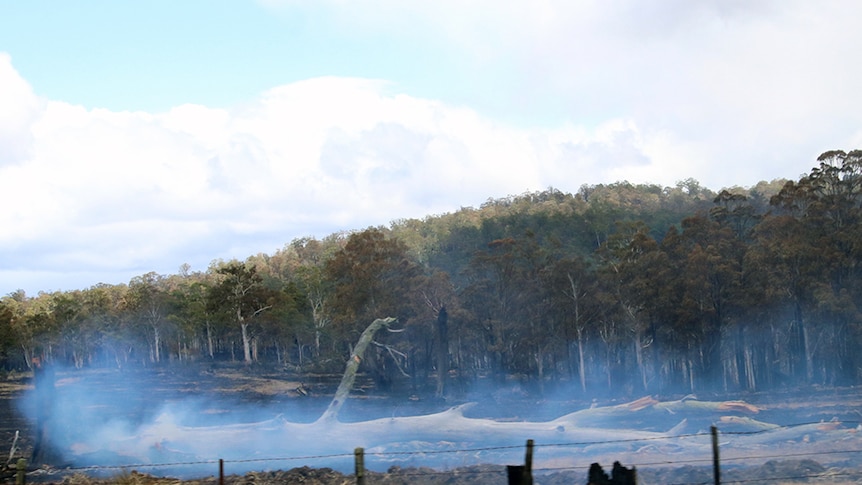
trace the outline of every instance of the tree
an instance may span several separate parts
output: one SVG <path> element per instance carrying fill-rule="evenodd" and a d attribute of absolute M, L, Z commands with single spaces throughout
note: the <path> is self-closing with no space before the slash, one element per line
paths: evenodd
<path fill-rule="evenodd" d="M 332 281 L 326 277 L 325 268 L 327 263 L 337 251 L 343 248 L 344 243 L 340 237 L 331 237 L 321 241 L 309 238 L 298 239 L 293 241 L 284 252 L 293 260 L 289 268 L 283 268 L 281 272 L 290 274 L 290 279 L 296 283 L 300 291 L 304 293 L 310 310 L 314 329 L 314 350 L 315 356 L 320 356 L 321 350 L 321 337 L 332 320 L 330 305 L 334 291 Z"/>
<path fill-rule="evenodd" d="M 602 284 L 612 299 L 607 301 L 607 308 L 602 314 L 602 322 L 600 334 L 606 346 L 606 370 L 609 388 L 614 386 L 614 375 L 619 376 L 620 383 L 629 387 L 633 384 L 627 381 L 629 374 L 626 363 L 628 352 L 619 346 L 629 344 L 634 351 L 641 387 L 647 391 L 650 371 L 648 367 L 649 360 L 644 357 L 644 350 L 653 344 L 653 339 L 649 325 L 649 316 L 646 311 L 648 296 L 644 290 L 652 287 L 645 283 L 643 266 L 658 250 L 657 242 L 649 235 L 649 229 L 645 224 L 637 222 L 617 223 L 616 230 L 600 248 L 598 254 L 601 259 L 600 274 Z"/>
<path fill-rule="evenodd" d="M 417 386 L 422 384 L 421 378 L 426 377 L 435 368 L 435 395 L 442 398 L 448 391 L 448 376 L 451 364 L 450 351 L 450 335 L 458 335 L 458 326 L 451 332 L 450 314 L 458 321 L 462 313 L 453 285 L 447 273 L 440 271 L 433 271 L 429 274 L 421 274 L 413 279 L 413 290 L 408 294 L 411 318 L 405 327 L 411 376 Z M 455 363 L 460 369 L 460 359 Z M 461 357 L 459 348 L 456 359 Z M 456 337 L 456 342 L 461 340 Z"/>
<path fill-rule="evenodd" d="M 34 297 L 28 297 L 22 289 L 3 298 L 7 308 L 12 314 L 11 326 L 21 348 L 24 364 L 31 369 L 33 357 L 38 357 L 43 361 L 49 361 L 53 359 L 53 352 L 55 347 L 60 340 L 60 329 L 53 314 L 53 295 L 48 293 L 41 293 Z"/>
<path fill-rule="evenodd" d="M 168 322 L 167 318 L 169 302 L 169 295 L 165 286 L 167 277 L 154 272 L 150 272 L 136 277 L 129 282 L 129 293 L 127 303 L 129 308 L 143 325 L 151 340 L 149 351 L 151 362 L 158 363 L 163 359 L 161 355 L 165 334 L 168 330 Z"/>
<path fill-rule="evenodd" d="M 535 233 L 528 229 L 522 235 L 491 240 L 484 250 L 476 253 L 468 268 L 469 284 L 461 293 L 465 306 L 471 307 L 473 324 L 484 333 L 485 351 L 490 354 L 491 370 L 498 380 L 504 380 L 506 373 L 518 373 L 536 377 L 540 390 L 543 384 L 548 351 L 555 344 L 553 322 L 548 316 L 547 286 L 545 282 L 545 271 L 551 256 L 536 240 Z"/>
<path fill-rule="evenodd" d="M 177 349 L 177 358 L 181 362 L 195 355 L 200 355 L 213 359 L 218 349 L 219 336 L 222 332 L 208 302 L 208 296 L 211 287 L 214 283 L 215 276 L 211 273 L 201 272 L 191 272 L 187 265 L 182 265 L 180 274 L 170 276 L 166 284 L 166 288 L 169 293 L 171 302 L 171 313 L 168 317 L 175 331 L 175 342 Z"/>
<path fill-rule="evenodd" d="M 0 363 L 4 368 L 8 370 L 13 367 L 15 360 L 13 356 L 13 350 L 16 349 L 18 344 L 13 322 L 15 318 L 15 314 L 13 309 L 6 298 L 0 298 Z"/>
<path fill-rule="evenodd" d="M 119 369 L 128 362 L 132 355 L 132 350 L 138 345 L 137 336 L 129 327 L 128 323 L 130 319 L 129 310 L 126 306 L 128 302 L 128 286 L 123 284 L 119 285 L 98 284 L 84 290 L 82 296 L 84 312 L 91 328 L 97 333 L 98 341 L 94 343 L 104 358 L 107 365 L 116 365 Z"/>
<path fill-rule="evenodd" d="M 361 329 L 361 322 L 372 321 L 380 315 L 394 315 L 406 326 L 413 316 L 413 308 L 410 302 L 421 268 L 409 258 L 406 247 L 400 240 L 390 237 L 381 229 L 371 228 L 350 236 L 345 246 L 326 262 L 324 273 L 334 289 L 331 307 L 333 336 L 343 350 L 355 341 Z M 398 373 L 403 373 L 403 357 L 394 352 L 395 348 L 391 346 L 382 346 L 368 362 L 378 385 L 388 387 Z"/>
<path fill-rule="evenodd" d="M 86 360 L 90 357 L 92 341 L 96 337 L 88 319 L 87 320 L 80 290 L 73 292 L 57 292 L 52 295 L 52 312 L 55 320 L 60 329 L 62 335 L 63 349 L 71 354 L 71 358 L 75 368 L 79 369 L 83 367 Z"/>
<path fill-rule="evenodd" d="M 489 242 L 485 251 L 476 254 L 469 267 L 471 282 L 461 294 L 471 309 L 475 325 L 483 330 L 486 350 L 491 356 L 491 370 L 496 379 L 502 381 L 508 371 L 513 370 L 510 360 L 512 353 L 507 351 L 507 345 L 514 345 L 523 337 L 522 329 L 517 326 L 518 320 L 516 314 L 520 309 L 518 305 L 519 290 L 523 287 L 517 276 L 515 248 L 516 239 L 510 237 Z"/>
<path fill-rule="evenodd" d="M 244 363 L 249 364 L 255 360 L 252 354 L 252 336 L 249 327 L 253 320 L 268 310 L 272 308 L 275 292 L 265 287 L 262 283 L 262 279 L 254 266 L 242 263 L 235 260 L 215 266 L 215 272 L 218 276 L 218 280 L 215 285 L 211 287 L 208 296 L 208 302 L 213 311 L 220 312 L 240 327 L 243 349 Z"/>
<path fill-rule="evenodd" d="M 573 363 L 577 362 L 577 371 L 570 371 L 571 375 L 577 374 L 582 390 L 586 392 L 586 348 L 590 330 L 598 320 L 602 310 L 598 304 L 601 301 L 597 294 L 600 290 L 595 272 L 584 257 L 576 256 L 557 261 L 551 268 L 548 283 L 553 290 L 551 294 L 556 313 L 564 323 L 566 350 L 567 356 L 570 352 L 572 338 L 574 338 L 577 351 L 577 360 L 568 355 L 567 361 L 571 370 Z"/>
<path fill-rule="evenodd" d="M 401 241 L 388 237 L 382 229 L 371 228 L 350 236 L 345 246 L 326 262 L 323 275 L 333 284 L 334 292 L 331 313 L 334 323 L 349 333 L 348 340 L 352 342 L 361 330 L 357 323 L 372 320 L 378 315 L 398 315 L 400 320 L 404 320 L 410 315 L 404 315 L 408 308 L 404 303 L 412 285 L 412 279 L 421 273 L 418 265 L 409 259 L 406 248 Z"/>
<path fill-rule="evenodd" d="M 791 359 L 791 372 L 799 379 L 811 382 L 816 368 L 832 370 L 826 372 L 834 377 L 838 372 L 855 378 L 854 362 L 857 353 L 848 345 L 850 333 L 856 326 L 854 322 L 860 318 L 856 308 L 862 301 L 862 266 L 858 262 L 862 256 L 862 249 L 858 242 L 862 236 L 862 150 L 848 152 L 833 149 L 818 156 L 819 165 L 797 182 L 788 182 L 770 201 L 777 213 L 758 228 L 759 234 L 756 256 L 772 264 L 766 270 L 781 271 L 793 308 L 791 347 L 798 357 Z M 818 353 L 822 354 L 820 367 L 815 365 Z"/>
<path fill-rule="evenodd" d="M 705 217 L 694 216 L 683 221 L 683 231 L 681 236 L 689 251 L 682 269 L 682 276 L 685 283 L 685 304 L 689 306 L 689 313 L 699 321 L 702 336 L 701 347 L 704 356 L 703 363 L 704 376 L 715 386 L 723 380 L 723 335 L 739 312 L 740 293 L 743 268 L 744 246 L 731 228 L 720 224 Z"/>
<path fill-rule="evenodd" d="M 731 192 L 727 190 L 722 190 L 714 200 L 715 206 L 709 212 L 710 218 L 716 221 L 722 226 L 729 227 L 739 239 L 748 239 L 754 226 L 755 226 L 760 217 L 753 205 L 748 202 L 748 198 L 744 195 Z"/>

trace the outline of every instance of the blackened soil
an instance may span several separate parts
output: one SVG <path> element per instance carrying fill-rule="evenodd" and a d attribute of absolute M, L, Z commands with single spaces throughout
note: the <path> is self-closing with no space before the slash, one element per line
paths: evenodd
<path fill-rule="evenodd" d="M 738 467 L 722 471 L 722 483 L 742 483 L 778 485 L 796 483 L 816 483 L 845 484 L 858 483 L 862 478 L 862 471 L 843 468 L 827 468 L 812 460 L 770 461 L 758 466 Z M 428 468 L 392 468 L 383 473 L 369 472 L 365 475 L 366 483 L 385 485 L 429 485 L 436 484 L 459 485 L 497 485 L 507 482 L 507 470 L 503 466 L 477 465 L 446 471 L 440 471 Z M 328 468 L 299 467 L 288 470 L 261 472 L 251 472 L 244 475 L 230 475 L 225 477 L 224 483 L 230 485 L 304 484 L 309 485 L 348 485 L 356 483 L 355 475 L 346 475 Z M 216 476 L 182 481 L 167 477 L 158 477 L 132 471 L 107 478 L 97 479 L 81 474 L 48 474 L 30 473 L 27 482 L 86 485 L 134 484 L 147 485 L 214 485 L 220 482 Z M 715 482 L 712 467 L 687 466 L 659 468 L 638 471 L 638 484 L 707 484 Z M 534 473 L 535 485 L 567 485 L 587 483 L 586 470 L 570 470 L 547 473 Z"/>

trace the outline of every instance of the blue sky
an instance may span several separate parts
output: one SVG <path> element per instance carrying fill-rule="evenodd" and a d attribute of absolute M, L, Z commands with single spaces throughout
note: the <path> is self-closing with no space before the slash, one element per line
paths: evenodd
<path fill-rule="evenodd" d="M 672 185 L 691 176 L 712 189 L 797 176 L 811 169 L 819 152 L 862 146 L 862 97 L 858 93 L 862 39 L 855 32 L 862 5 L 850 0 L 801 1 L 741 0 L 597 2 L 575 0 L 406 2 L 393 0 L 117 1 L 61 2 L 0 0 L 0 202 L 8 209 L 0 213 L 0 295 L 22 288 L 29 293 L 123 282 L 148 271 L 174 273 L 184 262 L 201 271 L 214 259 L 270 253 L 299 236 L 318 236 L 478 205 L 487 199 L 552 187 L 575 192 L 580 185 L 624 180 Z"/>
<path fill-rule="evenodd" d="M 187 102 L 223 108 L 250 99 L 266 89 L 282 84 L 322 75 L 376 76 L 382 74 L 374 69 L 374 52 L 389 47 L 381 56 L 403 59 L 395 45 L 368 39 L 355 39 L 359 48 L 354 48 L 347 32 L 339 32 L 315 11 L 303 11 L 293 15 L 281 15 L 250 2 L 182 1 L 158 1 L 142 3 L 106 1 L 80 2 L 8 2 L 9 14 L 3 16 L 2 43 L 15 57 L 15 66 L 39 94 L 92 108 L 161 111 Z"/>
<path fill-rule="evenodd" d="M 14 56 L 14 66 L 40 95 L 97 109 L 161 111 L 188 102 L 224 108 L 253 98 L 266 89 L 283 84 L 321 76 L 344 76 L 387 80 L 411 95 L 470 104 L 506 117 L 542 116 L 533 106 L 523 104 L 513 111 L 507 106 L 512 96 L 499 90 L 516 90 L 519 74 L 504 60 L 476 64 L 475 59 L 464 55 L 458 46 L 434 34 L 441 29 L 418 17 L 421 12 L 388 19 L 384 13 L 358 25 L 337 13 L 339 5 L 322 2 L 297 2 L 298 6 L 259 3 L 248 1 L 156 1 L 141 3 L 106 1 L 75 3 L 40 1 L 9 3 L 0 25 L 0 45 Z M 552 103 L 543 99 L 544 109 L 554 112 Z M 403 22 L 413 22 L 411 26 L 395 26 Z M 369 4 L 369 10 L 386 8 Z"/>

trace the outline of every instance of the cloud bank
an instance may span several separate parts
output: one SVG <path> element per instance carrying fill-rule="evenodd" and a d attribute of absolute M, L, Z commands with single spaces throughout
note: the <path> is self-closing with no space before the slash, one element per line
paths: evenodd
<path fill-rule="evenodd" d="M 513 118 L 520 126 L 546 122 L 547 116 L 595 129 L 599 125 L 620 119 L 634 126 L 655 163 L 615 172 L 623 178 L 665 182 L 667 177 L 661 169 L 672 168 L 711 186 L 752 185 L 765 178 L 794 177 L 809 169 L 819 152 L 834 148 L 850 149 L 862 142 L 862 100 L 853 86 L 862 74 L 862 65 L 854 60 L 862 49 L 862 38 L 854 34 L 855 20 L 862 15 L 862 4 L 847 0 L 831 0 L 815 3 L 793 0 L 721 1 L 597 2 L 550 0 L 500 3 L 491 1 L 414 3 L 385 0 L 315 2 L 314 6 L 290 0 L 268 0 L 262 4 L 281 14 L 312 11 L 336 23 L 339 29 L 360 40 L 370 31 L 416 46 L 433 37 L 440 52 L 452 57 L 457 68 L 443 74 L 437 82 L 457 84 L 459 93 L 448 96 L 495 116 Z"/>
<path fill-rule="evenodd" d="M 796 178 L 814 165 L 816 156 L 827 149 L 854 149 L 862 146 L 862 101 L 855 83 L 862 75 L 862 64 L 855 61 L 862 47 L 854 22 L 862 13 L 859 3 L 839 0 L 820 2 L 655 2 L 644 4 L 545 1 L 501 4 L 489 1 L 416 3 L 375 0 L 361 2 L 269 0 L 258 3 L 274 15 L 301 16 L 312 27 L 339 34 L 341 43 L 375 39 L 374 47 L 398 43 L 402 52 L 433 53 L 446 63 L 418 56 L 402 72 L 428 64 L 442 68 L 422 83 L 406 75 L 398 80 L 326 76 L 280 84 L 232 106 L 178 105 L 161 112 L 92 109 L 39 95 L 16 69 L 10 55 L 0 53 L 0 212 L 0 292 L 82 288 L 99 282 L 118 283 L 148 271 L 175 272 L 183 262 L 200 271 L 212 260 L 273 251 L 296 237 L 317 236 L 454 210 L 493 198 L 551 187 L 573 192 L 581 185 L 625 180 L 669 185 L 691 176 L 712 189 L 780 178 Z M 370 62 L 376 60 L 372 52 L 357 52 Z"/>
<path fill-rule="evenodd" d="M 489 198 L 555 186 L 575 189 L 584 182 L 612 181 L 629 169 L 654 164 L 649 152 L 651 143 L 629 119 L 612 119 L 592 129 L 567 126 L 552 130 L 523 130 L 497 123 L 469 109 L 402 94 L 381 80 L 323 77 L 276 87 L 241 105 L 226 110 L 185 104 L 161 113 L 92 110 L 37 96 L 15 70 L 8 56 L 0 57 L 0 80 L 16 91 L 9 96 L 14 109 L 5 113 L 0 138 L 6 147 L 0 167 L 0 190 L 8 208 L 0 213 L 0 225 L 13 229 L 0 234 L 3 291 L 26 285 L 27 272 L 42 272 L 34 281 L 44 282 L 44 276 L 78 273 L 73 279 L 37 290 L 67 289 L 67 284 L 88 286 L 103 280 L 84 280 L 101 274 L 111 284 L 148 271 L 173 272 L 185 261 L 202 270 L 212 259 L 248 256 L 257 252 L 271 252 L 294 238 L 387 223 L 397 218 L 420 217 L 478 204 Z"/>

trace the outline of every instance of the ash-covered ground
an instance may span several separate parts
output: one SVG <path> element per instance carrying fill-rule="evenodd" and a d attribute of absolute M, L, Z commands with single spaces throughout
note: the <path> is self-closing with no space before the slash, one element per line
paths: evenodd
<path fill-rule="evenodd" d="M 296 422 L 313 422 L 326 407 L 340 376 L 317 376 L 301 379 L 280 369 L 249 369 L 238 365 L 128 370 L 58 371 L 56 385 L 58 400 L 75 399 L 82 391 L 89 400 L 73 410 L 80 423 L 143 423 L 155 418 L 165 404 L 196 402 L 196 412 L 183 416 L 184 427 L 219 425 L 228 422 L 251 422 L 281 414 Z M 724 483 L 793 483 L 828 480 L 832 483 L 853 483 L 860 479 L 858 461 L 862 452 L 844 452 L 859 447 L 852 434 L 860 419 L 862 391 L 851 388 L 789 390 L 778 393 L 697 396 L 701 399 L 742 399 L 761 408 L 756 420 L 784 425 L 840 420 L 848 440 L 818 441 L 816 436 L 801 435 L 742 457 L 729 452 L 722 467 Z M 383 417 L 420 415 L 439 411 L 466 401 L 480 401 L 469 413 L 473 416 L 508 421 L 545 421 L 591 406 L 610 406 L 639 396 L 594 400 L 572 392 L 543 397 L 527 393 L 515 382 L 492 391 L 485 389 L 454 400 L 435 400 L 407 390 L 385 396 L 374 393 L 371 383 L 361 383 L 340 418 L 349 422 Z M 47 483 L 215 483 L 217 464 L 208 464 L 192 478 L 187 473 L 173 474 L 174 470 L 134 467 L 79 470 L 74 463 L 57 462 L 29 472 L 28 481 Z M 488 453 L 467 453 L 456 466 L 424 467 L 422 456 L 398 466 L 381 466 L 368 473 L 369 483 L 505 483 L 505 467 L 482 462 Z M 10 463 L 19 456 L 28 456 L 33 444 L 32 423 L 26 418 L 31 378 L 25 374 L 10 374 L 0 388 L 0 450 L 9 450 Z M 692 462 L 678 461 L 677 449 L 670 453 L 658 446 L 630 447 L 622 464 L 638 466 L 640 483 L 712 483 L 712 470 L 707 456 Z M 244 471 L 231 471 L 232 463 L 226 463 L 227 483 L 354 483 L 344 464 L 336 470 L 321 461 L 311 460 L 307 463 L 264 461 L 246 464 Z M 536 484 L 585 483 L 588 465 L 596 460 L 609 469 L 617 455 L 598 449 L 561 450 L 539 446 L 536 450 Z M 649 423 L 595 423 L 599 426 L 634 426 L 664 432 L 682 418 L 670 415 Z M 698 433 L 709 427 L 710 420 L 692 420 L 686 433 Z M 517 449 L 508 463 L 517 464 L 524 451 Z M 662 399 L 678 399 L 682 396 L 656 396 Z M 17 451 L 11 449 L 18 431 Z M 159 476 L 182 476 L 184 481 Z"/>

